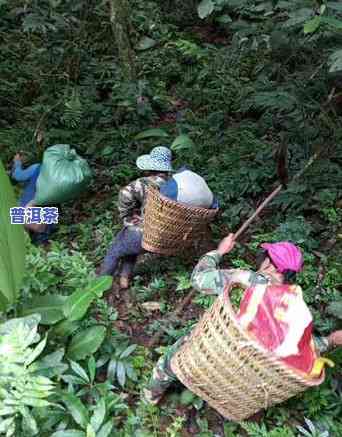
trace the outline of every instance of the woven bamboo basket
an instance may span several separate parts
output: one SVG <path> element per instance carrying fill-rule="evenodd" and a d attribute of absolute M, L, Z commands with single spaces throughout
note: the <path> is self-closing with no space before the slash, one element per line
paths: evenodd
<path fill-rule="evenodd" d="M 192 332 L 187 340 L 171 359 L 171 368 L 180 380 L 186 387 L 204 400 L 226 418 L 237 422 L 246 419 L 261 410 L 282 402 L 304 391 L 308 388 L 322 383 L 325 376 L 323 372 L 320 378 L 312 379 L 303 377 L 279 360 L 272 354 L 263 348 L 247 335 L 240 326 L 228 297 L 227 289 L 224 297 L 218 297 L 210 310 L 206 312 Z"/>
<path fill-rule="evenodd" d="M 146 250 L 150 252 L 166 255 L 177 255 L 181 252 L 192 249 L 195 244 L 198 245 L 206 238 L 209 228 L 209 223 L 213 221 L 219 209 L 210 209 L 190 207 L 181 204 L 171 200 L 161 195 L 156 187 L 149 187 L 148 190 L 144 213 L 144 223 L 142 247 Z"/>

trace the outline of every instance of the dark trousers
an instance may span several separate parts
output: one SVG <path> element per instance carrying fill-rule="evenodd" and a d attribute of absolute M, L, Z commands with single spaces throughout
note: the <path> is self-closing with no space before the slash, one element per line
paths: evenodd
<path fill-rule="evenodd" d="M 120 231 L 116 236 L 107 252 L 107 253 L 101 265 L 99 275 L 114 275 L 118 269 L 121 260 L 121 269 L 120 276 L 130 277 L 133 273 L 134 267 L 136 263 L 138 255 L 143 251 L 141 244 L 142 242 L 142 233 L 141 229 L 135 226 L 127 226 Z"/>

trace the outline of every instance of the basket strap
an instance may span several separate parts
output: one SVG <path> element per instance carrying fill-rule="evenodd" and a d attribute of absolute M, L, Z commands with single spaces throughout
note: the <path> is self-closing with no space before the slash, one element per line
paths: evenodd
<path fill-rule="evenodd" d="M 185 233 L 183 237 L 183 241 L 187 240 L 188 237 L 191 233 L 193 229 L 191 226 L 189 230 L 188 231 L 188 232 Z"/>
<path fill-rule="evenodd" d="M 225 304 L 231 303 L 230 302 L 230 298 L 229 298 L 231 290 L 234 284 L 231 282 L 229 282 L 224 289 L 223 294 L 223 300 Z"/>

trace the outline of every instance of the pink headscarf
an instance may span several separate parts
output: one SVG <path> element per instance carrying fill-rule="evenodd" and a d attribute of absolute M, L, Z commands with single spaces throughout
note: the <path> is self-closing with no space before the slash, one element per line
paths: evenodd
<path fill-rule="evenodd" d="M 277 243 L 265 243 L 261 244 L 261 247 L 266 250 L 272 262 L 277 268 L 280 273 L 282 273 L 287 270 L 298 272 L 302 270 L 303 264 L 303 256 L 301 250 L 295 245 L 289 242 L 279 242 Z"/>

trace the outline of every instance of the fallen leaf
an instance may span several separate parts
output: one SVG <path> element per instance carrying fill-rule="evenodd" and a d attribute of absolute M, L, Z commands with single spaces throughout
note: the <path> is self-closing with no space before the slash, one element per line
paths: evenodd
<path fill-rule="evenodd" d="M 142 306 L 145 310 L 150 311 L 160 311 L 161 309 L 161 304 L 158 302 L 146 302 L 142 304 Z"/>

